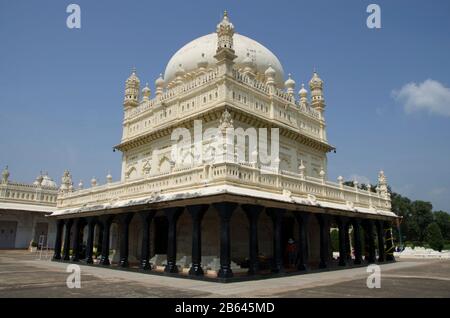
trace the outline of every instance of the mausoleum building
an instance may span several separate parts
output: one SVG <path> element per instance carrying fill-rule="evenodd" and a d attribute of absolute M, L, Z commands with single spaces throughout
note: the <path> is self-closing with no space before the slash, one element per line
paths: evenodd
<path fill-rule="evenodd" d="M 169 59 L 165 72 L 156 79 L 153 95 L 148 84 L 143 87 L 135 69 L 126 81 L 123 108 L 124 113 L 122 141 L 114 147 L 123 154 L 120 181 L 114 182 L 110 174 L 103 185 L 91 179 L 91 187 L 73 187 L 70 172 L 65 172 L 53 217 L 58 220 L 54 259 L 135 269 L 142 271 L 196 277 L 207 277 L 224 281 L 239 277 L 250 278 L 262 275 L 283 274 L 393 260 L 391 223 L 397 216 L 392 212 L 386 177 L 382 171 L 378 173 L 378 184 L 364 187 L 345 185 L 342 176 L 335 182 L 328 181 L 327 154 L 335 149 L 328 141 L 326 132 L 324 83 L 317 73 L 297 92 L 295 82 L 289 74 L 286 78 L 282 64 L 271 51 L 258 42 L 236 32 L 226 12 L 214 32 L 196 39 L 184 46 Z M 331 249 L 330 232 L 333 226 L 339 231 L 339 250 L 337 256 Z"/>

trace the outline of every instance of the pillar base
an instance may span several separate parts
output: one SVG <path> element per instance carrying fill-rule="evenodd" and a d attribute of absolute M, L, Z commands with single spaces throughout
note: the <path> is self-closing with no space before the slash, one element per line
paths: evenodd
<path fill-rule="evenodd" d="M 61 255 L 54 255 L 52 258 L 52 260 L 61 260 Z"/>
<path fill-rule="evenodd" d="M 303 264 L 298 264 L 297 266 L 297 270 L 300 271 L 308 271 L 308 269 L 307 265 Z"/>
<path fill-rule="evenodd" d="M 362 264 L 362 260 L 360 259 L 355 259 L 353 262 L 354 265 L 361 265 Z"/>
<path fill-rule="evenodd" d="M 391 255 L 387 255 L 386 257 L 386 261 L 395 261 L 395 257 Z"/>
<path fill-rule="evenodd" d="M 321 269 L 325 269 L 329 267 L 328 266 L 326 262 L 321 261 L 319 264 L 319 268 Z"/>
<path fill-rule="evenodd" d="M 344 259 L 341 260 L 340 258 L 338 265 L 339 266 L 344 267 L 348 265 L 347 261 Z"/>
<path fill-rule="evenodd" d="M 103 258 L 101 259 L 99 264 L 105 266 L 109 266 L 110 264 L 109 258 Z"/>
<path fill-rule="evenodd" d="M 282 273 L 284 272 L 284 268 L 281 264 L 277 264 L 273 266 L 271 270 L 271 272 L 275 274 Z"/>
<path fill-rule="evenodd" d="M 249 269 L 247 273 L 249 275 L 253 275 L 257 274 L 259 270 L 259 266 L 258 264 L 254 264 L 254 265 L 249 267 Z"/>
<path fill-rule="evenodd" d="M 120 267 L 125 268 L 129 267 L 129 264 L 128 259 L 122 259 L 121 261 L 120 259 L 119 265 Z"/>
<path fill-rule="evenodd" d="M 93 258 L 92 257 L 88 257 L 87 259 L 86 257 L 86 263 L 89 264 L 93 264 Z"/>
<path fill-rule="evenodd" d="M 190 268 L 189 272 L 189 275 L 192 276 L 203 276 L 204 274 L 204 272 L 200 264 L 195 264 Z"/>
<path fill-rule="evenodd" d="M 231 278 L 233 277 L 233 273 L 231 269 L 232 268 L 221 268 L 218 273 L 218 277 L 221 278 Z"/>
<path fill-rule="evenodd" d="M 164 272 L 169 273 L 178 273 L 178 268 L 175 263 L 171 263 L 169 261 L 164 270 Z"/>
<path fill-rule="evenodd" d="M 145 260 L 141 262 L 140 267 L 141 269 L 146 270 L 151 270 L 151 262 L 150 264 L 149 260 Z"/>

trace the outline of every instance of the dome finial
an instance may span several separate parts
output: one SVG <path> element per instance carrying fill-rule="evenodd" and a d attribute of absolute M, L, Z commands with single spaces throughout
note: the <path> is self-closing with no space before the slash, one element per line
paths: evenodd
<path fill-rule="evenodd" d="M 224 10 L 223 17 L 228 17 L 228 13 L 227 10 Z"/>

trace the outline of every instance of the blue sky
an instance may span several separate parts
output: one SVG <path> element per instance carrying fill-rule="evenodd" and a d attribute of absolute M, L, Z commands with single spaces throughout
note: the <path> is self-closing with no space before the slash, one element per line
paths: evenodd
<path fill-rule="evenodd" d="M 224 9 L 228 10 L 237 32 L 251 37 L 265 45 L 277 55 L 287 73 L 292 73 L 298 85 L 309 80 L 315 66 L 325 83 L 326 113 L 329 141 L 337 147 L 337 153 L 329 154 L 329 177 L 334 180 L 340 174 L 347 179 L 358 176 L 375 184 L 377 172 L 383 168 L 394 190 L 412 198 L 430 200 L 436 209 L 450 210 L 450 2 L 445 0 L 423 1 L 368 1 L 358 0 L 336 1 L 249 1 L 137 1 L 45 1 L 0 0 L 0 166 L 10 165 L 12 180 L 31 182 L 42 169 L 59 182 L 64 169 L 69 168 L 76 184 L 82 178 L 86 184 L 94 175 L 102 184 L 109 169 L 117 180 L 120 173 L 121 153 L 112 151 L 112 146 L 120 142 L 124 82 L 135 65 L 142 83 L 153 83 L 172 55 L 181 46 L 195 38 L 214 31 Z M 366 25 L 366 8 L 371 2 L 381 6 L 382 29 L 368 29 Z M 81 6 L 81 30 L 66 28 L 66 6 L 75 2 Z"/>

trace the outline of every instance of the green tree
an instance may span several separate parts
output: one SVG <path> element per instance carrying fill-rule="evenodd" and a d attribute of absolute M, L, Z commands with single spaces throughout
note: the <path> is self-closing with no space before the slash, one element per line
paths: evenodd
<path fill-rule="evenodd" d="M 450 214 L 444 211 L 438 211 L 434 212 L 434 217 L 435 221 L 439 227 L 443 236 L 445 240 L 450 240 Z"/>
<path fill-rule="evenodd" d="M 391 195 L 391 199 L 392 211 L 403 218 L 400 223 L 400 231 L 402 235 L 402 241 L 411 240 L 409 236 L 409 221 L 412 215 L 411 212 L 411 201 L 409 198 L 401 196 L 402 195 L 392 192 Z M 399 233 L 396 233 L 397 235 L 396 241 L 400 241 L 398 237 Z"/>
<path fill-rule="evenodd" d="M 444 244 L 444 240 L 440 229 L 437 223 L 433 222 L 426 227 L 425 234 L 426 241 L 430 246 L 433 250 L 442 251 Z"/>
<path fill-rule="evenodd" d="M 409 231 L 408 233 L 414 242 L 416 240 L 419 242 L 424 242 L 425 238 L 425 231 L 428 225 L 429 225 L 434 221 L 434 217 L 432 211 L 432 203 L 418 200 L 411 203 L 411 217 L 409 221 Z"/>

